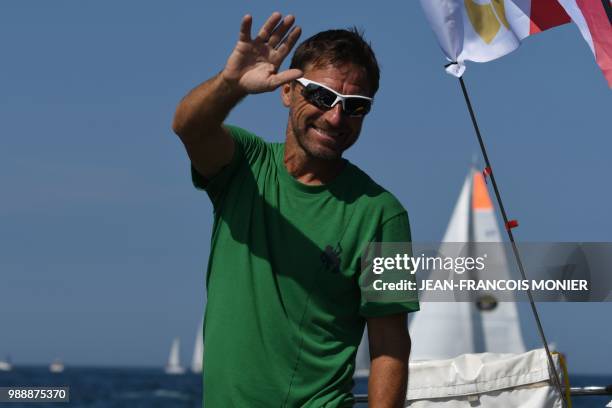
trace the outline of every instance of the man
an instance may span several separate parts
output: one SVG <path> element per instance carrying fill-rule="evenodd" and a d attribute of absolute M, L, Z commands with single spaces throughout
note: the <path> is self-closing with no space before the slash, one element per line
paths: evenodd
<path fill-rule="evenodd" d="M 401 407 L 405 400 L 410 339 L 406 329 L 406 312 L 418 310 L 418 302 L 381 303 L 366 301 L 360 290 L 361 257 L 370 241 L 410 241 L 408 216 L 397 200 L 341 155 L 356 141 L 378 85 L 379 71 L 373 52 L 356 31 L 332 30 L 315 35 L 297 48 L 289 70 L 277 72 L 300 35 L 300 27 L 293 27 L 294 17 L 273 13 L 253 39 L 251 35 L 252 18 L 246 15 L 241 22 L 239 40 L 221 73 L 192 90 L 178 105 L 173 125 L 191 158 L 193 183 L 207 192 L 213 203 L 215 219 L 207 277 L 208 299 L 205 326 L 204 398 L 206 407 L 345 407 L 354 404 L 351 392 L 356 350 L 367 320 L 371 356 L 370 407 Z M 243 129 L 222 124 L 227 115 L 246 95 L 272 91 L 278 88 L 289 113 L 285 144 L 270 144 Z"/>

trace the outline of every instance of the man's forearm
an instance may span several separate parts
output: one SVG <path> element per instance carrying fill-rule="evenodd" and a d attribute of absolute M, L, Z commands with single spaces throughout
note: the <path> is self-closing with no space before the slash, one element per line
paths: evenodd
<path fill-rule="evenodd" d="M 408 358 L 406 354 L 406 359 L 402 361 L 396 358 L 388 356 L 380 356 L 372 361 L 369 379 L 368 389 L 369 397 L 369 407 L 376 408 L 397 408 L 405 406 L 407 382 L 408 378 Z"/>
<path fill-rule="evenodd" d="M 406 313 L 371 318 L 367 319 L 370 347 L 371 367 L 369 381 L 369 406 L 376 408 L 397 408 L 405 406 L 406 392 L 408 377 L 408 363 L 411 346 L 411 340 L 406 325 Z"/>
<path fill-rule="evenodd" d="M 200 137 L 207 134 L 215 134 L 214 131 L 221 127 L 223 122 L 230 112 L 246 94 L 223 79 L 222 74 L 221 73 L 201 84 L 188 93 L 179 104 L 176 111 L 172 125 L 174 132 L 186 141 L 194 137 Z"/>

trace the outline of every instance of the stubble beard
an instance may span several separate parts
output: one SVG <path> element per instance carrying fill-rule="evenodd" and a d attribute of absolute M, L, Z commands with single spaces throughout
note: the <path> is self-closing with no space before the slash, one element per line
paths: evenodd
<path fill-rule="evenodd" d="M 343 150 L 327 149 L 318 149 L 317 146 L 312 146 L 312 143 L 309 143 L 309 138 L 307 134 L 309 126 L 302 129 L 291 121 L 291 129 L 297 144 L 306 155 L 308 157 L 319 160 L 328 161 L 334 161 L 340 159 L 342 156 Z"/>

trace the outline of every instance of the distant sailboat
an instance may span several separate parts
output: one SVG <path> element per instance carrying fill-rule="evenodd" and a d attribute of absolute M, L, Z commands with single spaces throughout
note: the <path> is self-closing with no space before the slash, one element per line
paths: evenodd
<path fill-rule="evenodd" d="M 2 360 L 0 360 L 0 371 L 2 371 L 7 372 L 12 370 L 12 366 L 10 358 L 7 355 L 6 359 Z"/>
<path fill-rule="evenodd" d="M 49 367 L 49 371 L 52 373 L 61 373 L 63 372 L 65 368 L 63 363 L 62 363 L 60 359 L 55 359 L 50 365 Z"/>
<path fill-rule="evenodd" d="M 168 362 L 165 368 L 166 374 L 173 374 L 171 375 L 180 374 L 184 374 L 185 370 L 180 364 L 180 342 L 179 338 L 175 338 L 172 343 L 170 352 Z"/>
<path fill-rule="evenodd" d="M 203 363 L 203 321 L 198 327 L 198 331 L 197 331 L 192 360 L 191 369 L 192 372 L 197 374 L 202 373 Z"/>

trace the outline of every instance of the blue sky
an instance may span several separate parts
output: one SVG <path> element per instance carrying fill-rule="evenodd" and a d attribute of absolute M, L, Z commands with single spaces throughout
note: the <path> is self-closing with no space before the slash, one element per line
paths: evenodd
<path fill-rule="evenodd" d="M 191 187 L 186 154 L 169 127 L 177 101 L 192 87 L 220 71 L 236 40 L 241 16 L 253 13 L 255 28 L 274 10 L 296 15 L 305 37 L 324 29 L 356 25 L 364 28 L 382 66 L 381 88 L 360 139 L 347 156 L 395 194 L 409 211 L 415 241 L 440 241 L 477 145 L 458 83 L 442 71 L 445 60 L 416 2 L 401 2 L 392 7 L 345 1 L 259 2 L 59 1 L 4 2 L 0 7 L 0 133 L 2 137 L 0 152 L 0 319 L 0 356 L 10 354 L 16 364 L 46 363 L 59 356 L 69 364 L 108 365 L 164 365 L 172 337 L 182 337 L 184 362 L 191 350 L 204 305 L 204 277 L 213 214 L 206 196 Z M 612 171 L 609 123 L 610 91 L 589 49 L 574 26 L 568 25 L 527 39 L 519 50 L 495 62 L 468 65 L 466 79 L 509 215 L 521 222 L 515 237 L 521 241 L 611 241 L 609 175 Z M 611 372 L 603 356 L 609 354 L 611 304 L 549 304 L 540 306 L 546 333 L 568 357 L 570 371 L 585 373 Z M 249 97 L 230 115 L 229 122 L 251 129 L 271 141 L 282 141 L 287 114 L 277 93 Z M 527 315 L 522 326 L 529 346 L 539 346 L 532 319 Z"/>

